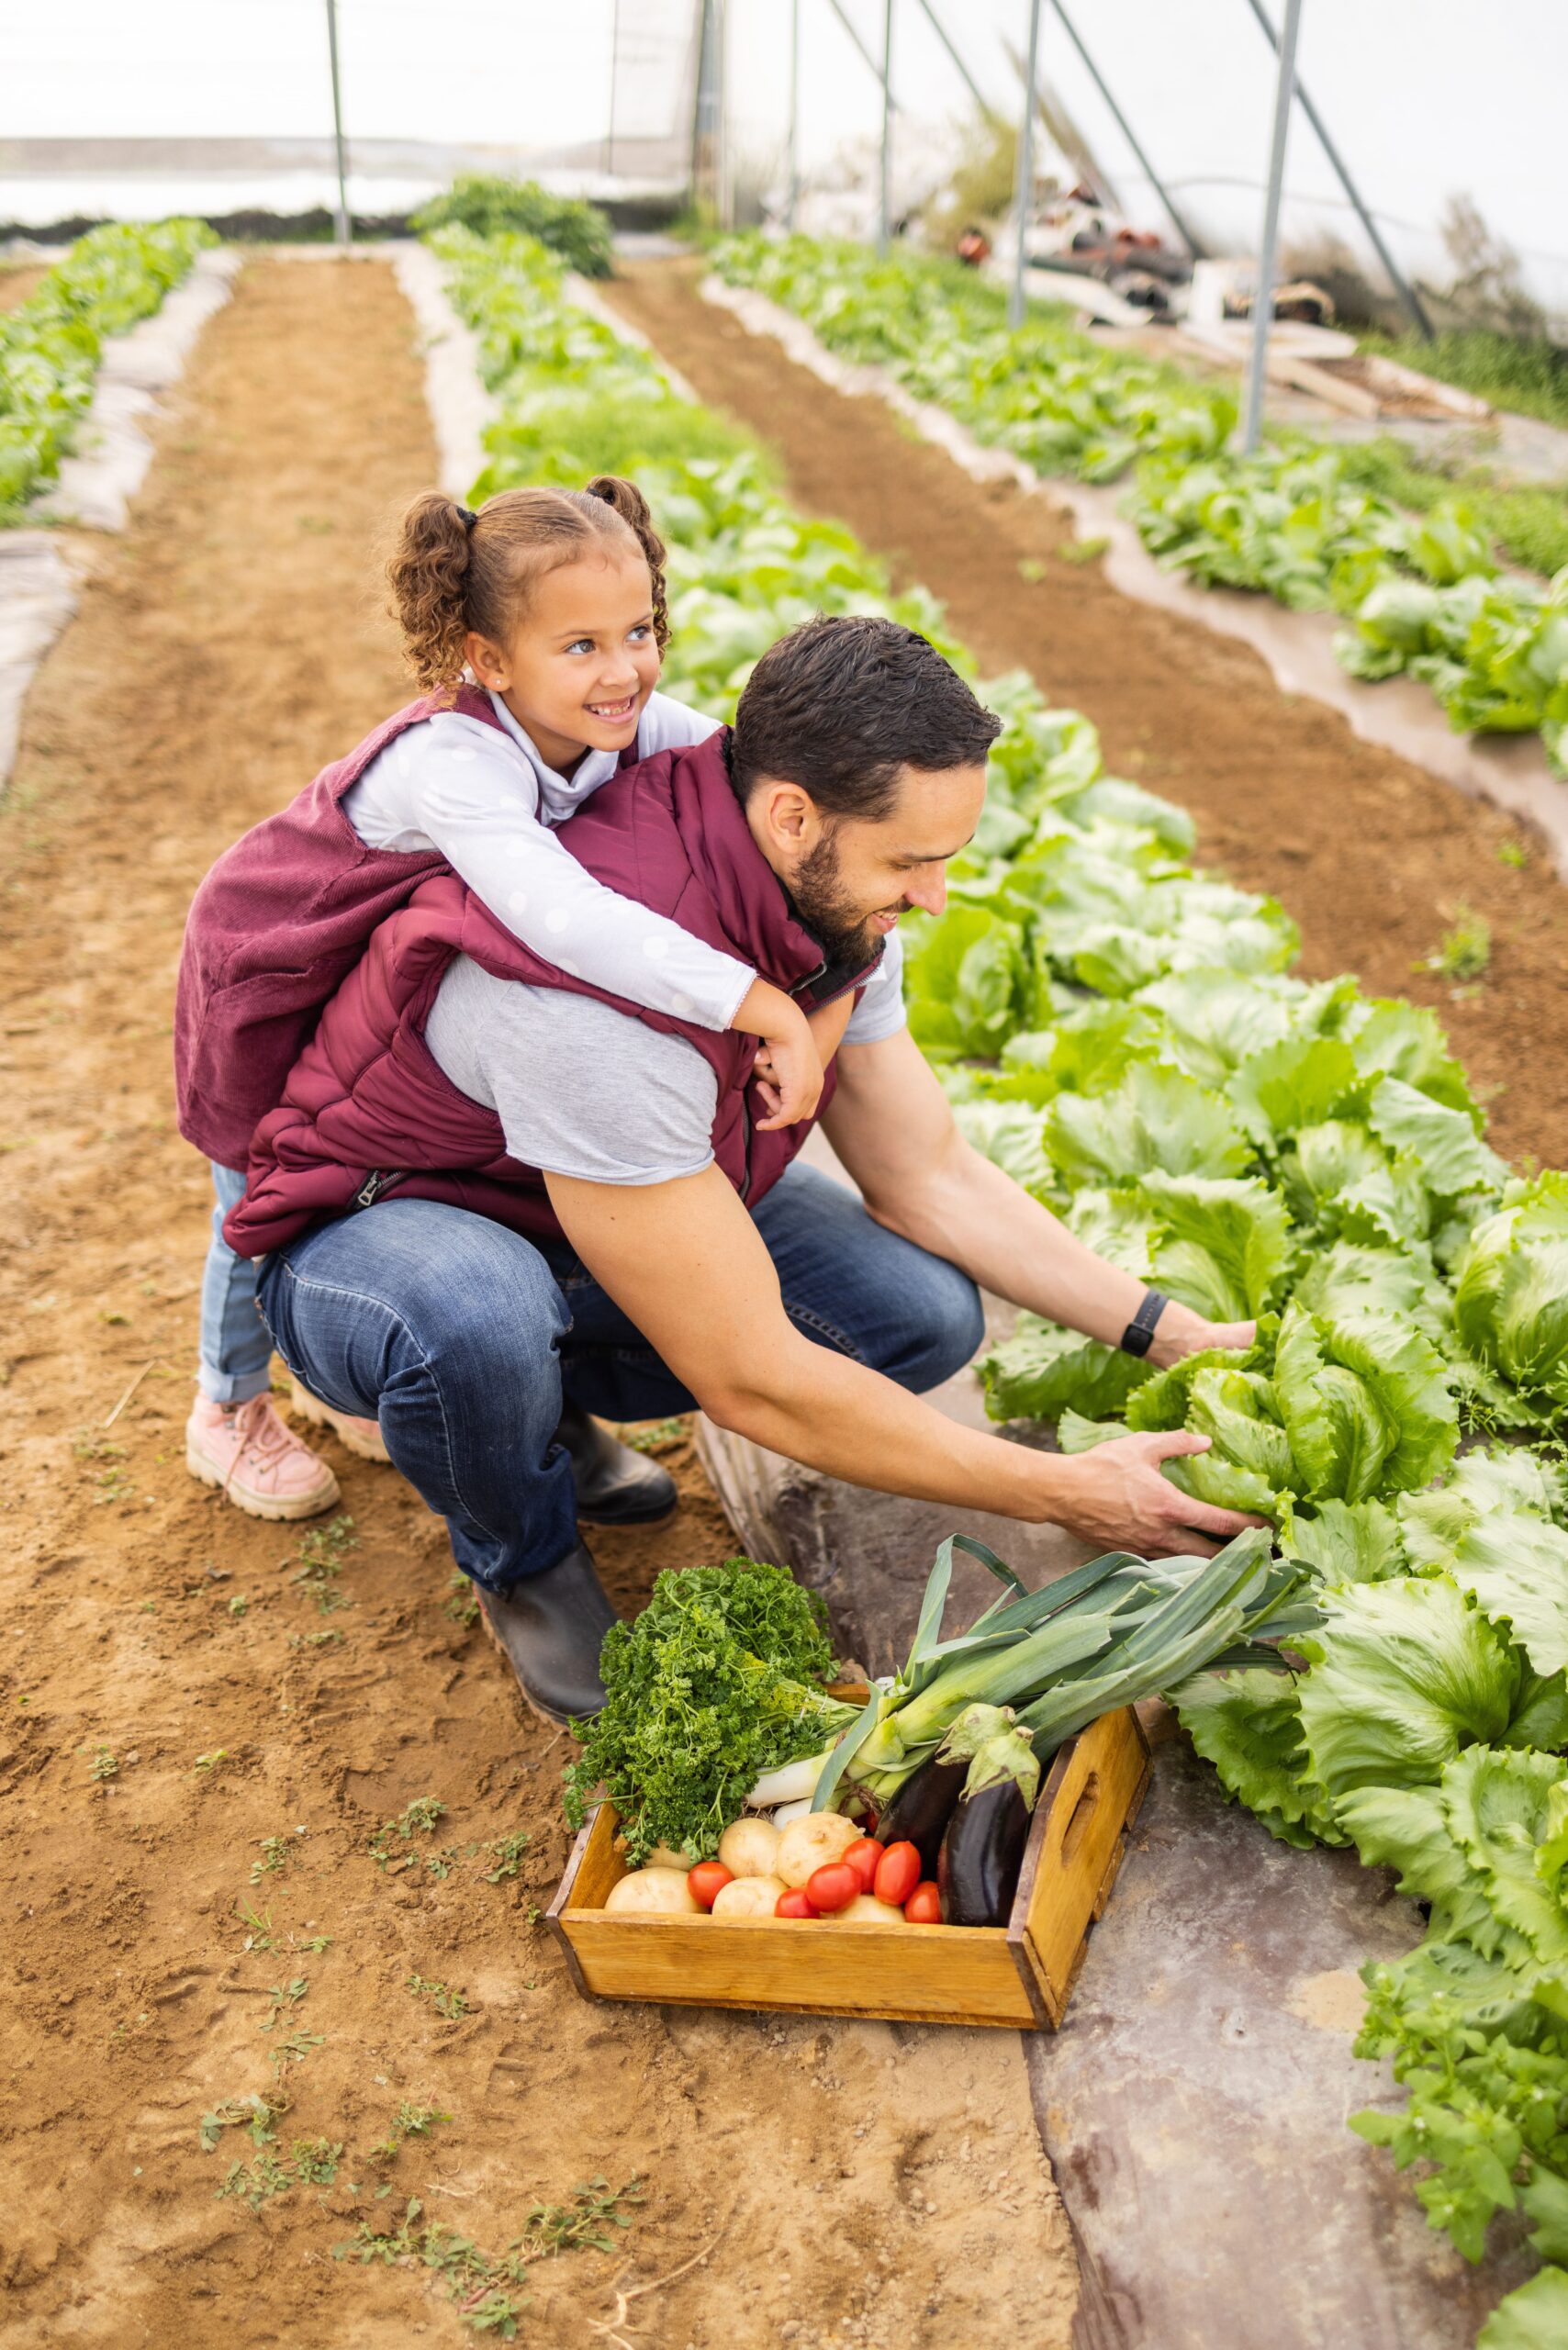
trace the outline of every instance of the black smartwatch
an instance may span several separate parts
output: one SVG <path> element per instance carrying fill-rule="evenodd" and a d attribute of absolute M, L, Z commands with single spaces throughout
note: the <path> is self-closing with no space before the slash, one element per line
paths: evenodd
<path fill-rule="evenodd" d="M 1120 1349 L 1139 1358 L 1148 1354 L 1159 1319 L 1169 1302 L 1168 1296 L 1152 1287 L 1148 1287 L 1134 1319 L 1126 1326 L 1119 1341 Z"/>

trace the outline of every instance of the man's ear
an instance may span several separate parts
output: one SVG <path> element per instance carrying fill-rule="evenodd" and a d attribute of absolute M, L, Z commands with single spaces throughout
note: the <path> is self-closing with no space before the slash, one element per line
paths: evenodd
<path fill-rule="evenodd" d="M 772 842 L 789 859 L 809 853 L 822 837 L 823 818 L 813 800 L 802 788 L 782 779 L 765 778 L 755 788 L 752 797 L 764 838 Z"/>

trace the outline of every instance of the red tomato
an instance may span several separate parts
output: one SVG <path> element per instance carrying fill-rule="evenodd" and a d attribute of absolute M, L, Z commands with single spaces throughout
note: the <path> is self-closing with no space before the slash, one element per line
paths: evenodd
<path fill-rule="evenodd" d="M 796 1919 L 812 1919 L 818 1914 L 813 1908 L 804 1890 L 792 1888 L 781 1895 L 776 1904 L 774 1915 L 778 1918 Z"/>
<path fill-rule="evenodd" d="M 715 1859 L 696 1863 L 688 1874 L 688 1884 L 694 1898 L 704 1911 L 711 1910 L 714 1900 L 722 1887 L 733 1881 L 733 1873 L 722 1863 Z"/>
<path fill-rule="evenodd" d="M 921 1860 L 918 1849 L 912 1841 L 898 1841 L 886 1849 L 876 1870 L 873 1890 L 877 1898 L 891 1907 L 901 1907 L 913 1891 L 921 1878 Z"/>
<path fill-rule="evenodd" d="M 907 1922 L 917 1924 L 940 1924 L 942 1920 L 940 1890 L 935 1881 L 925 1880 L 918 1884 L 903 1904 L 903 1914 Z"/>
<path fill-rule="evenodd" d="M 861 1889 L 857 1872 L 844 1862 L 826 1863 L 812 1873 L 804 1888 L 807 1899 L 814 1912 L 820 1914 L 835 1912 L 844 1908 L 859 1894 Z"/>
<path fill-rule="evenodd" d="M 843 1856 L 843 1863 L 855 1870 L 858 1882 L 858 1889 L 864 1893 L 871 1892 L 878 1866 L 883 1855 L 884 1847 L 872 1837 L 864 1836 L 849 1846 Z"/>

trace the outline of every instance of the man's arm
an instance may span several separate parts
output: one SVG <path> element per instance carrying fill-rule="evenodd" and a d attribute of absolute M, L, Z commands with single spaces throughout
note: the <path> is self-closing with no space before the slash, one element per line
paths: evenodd
<path fill-rule="evenodd" d="M 1224 1539 L 1254 1521 L 1185 1497 L 1158 1473 L 1161 1459 L 1207 1449 L 1207 1438 L 1184 1434 L 1129 1436 L 1075 1458 L 1041 1453 L 958 1426 L 886 1378 L 798 1334 L 784 1311 L 775 1269 L 756 1228 L 727 1180 L 713 1167 L 680 1180 L 630 1187 L 548 1174 L 550 1201 L 581 1260 L 714 1421 L 771 1449 L 857 1484 L 953 1505 L 994 1511 L 1027 1522 L 1057 1521 L 1100 1543 L 1148 1554 L 1213 1549 L 1193 1528 Z"/>
<path fill-rule="evenodd" d="M 1012 1303 L 1114 1345 L 1137 1312 L 1146 1284 L 1135 1276 L 1108 1264 L 1067 1230 L 1060 1220 L 963 1139 L 937 1080 L 906 1029 L 874 1045 L 843 1046 L 838 1057 L 838 1089 L 823 1125 L 871 1214 L 886 1227 L 959 1266 L 980 1285 Z M 1172 1301 L 1160 1315 L 1148 1359 L 1161 1368 L 1204 1347 L 1249 1345 L 1252 1325 L 1215 1325 Z"/>

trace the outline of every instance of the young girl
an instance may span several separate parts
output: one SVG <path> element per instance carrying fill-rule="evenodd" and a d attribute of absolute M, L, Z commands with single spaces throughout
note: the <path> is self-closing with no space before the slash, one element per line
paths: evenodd
<path fill-rule="evenodd" d="M 214 1127 L 192 1109 L 203 1089 L 187 1036 L 224 986 L 242 991 L 215 963 L 209 939 L 222 934 L 226 890 L 251 927 L 257 893 L 287 901 L 288 859 L 309 827 L 308 912 L 333 900 L 332 968 L 307 969 L 278 923 L 277 970 L 300 981 L 290 1002 L 296 1042 L 388 907 L 386 871 L 405 896 L 441 857 L 524 944 L 570 973 L 643 1006 L 761 1037 L 757 1067 L 771 1127 L 812 1113 L 823 1081 L 821 1059 L 801 1007 L 746 966 L 588 876 L 552 831 L 625 763 L 704 740 L 717 723 L 655 691 L 667 631 L 661 543 L 642 495 L 631 483 L 601 476 L 578 493 L 535 487 L 499 493 L 476 515 L 438 492 L 422 494 L 409 509 L 387 574 L 410 665 L 431 702 L 414 723 L 389 722 L 389 739 L 342 789 L 330 768 L 297 802 L 240 842 L 205 882 L 187 938 L 176 1024 L 184 1127 L 199 1147 Z M 269 1398 L 270 1337 L 255 1306 L 257 1267 L 229 1249 L 221 1223 L 245 1188 L 238 1167 L 213 1164 L 217 1205 L 202 1290 L 199 1393 L 187 1426 L 187 1466 L 254 1516 L 297 1519 L 329 1508 L 340 1496 L 333 1472 L 278 1416 Z M 386 1458 L 375 1422 L 348 1421 L 302 1399 L 313 1416 L 330 1417 L 353 1449 Z M 293 1041 L 273 1052 L 279 1089 L 295 1053 Z"/>

